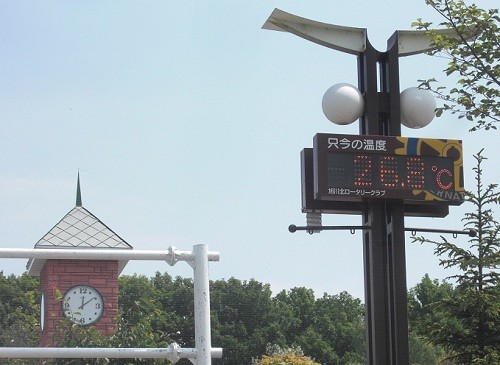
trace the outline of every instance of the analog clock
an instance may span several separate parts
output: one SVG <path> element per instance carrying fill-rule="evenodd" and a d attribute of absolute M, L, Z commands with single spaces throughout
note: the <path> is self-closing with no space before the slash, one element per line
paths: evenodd
<path fill-rule="evenodd" d="M 88 285 L 78 285 L 69 289 L 64 295 L 62 301 L 62 310 L 64 315 L 74 322 L 83 326 L 96 323 L 102 316 L 104 308 L 104 302 L 102 297 L 98 290 Z"/>

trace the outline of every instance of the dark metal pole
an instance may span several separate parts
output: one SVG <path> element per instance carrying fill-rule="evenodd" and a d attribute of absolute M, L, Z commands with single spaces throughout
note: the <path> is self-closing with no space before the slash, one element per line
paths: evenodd
<path fill-rule="evenodd" d="M 409 365 L 407 305 L 404 223 L 404 204 L 402 200 L 382 201 L 364 201 L 363 225 L 372 227 L 364 232 L 363 241 L 365 280 L 366 332 L 366 363 L 370 365 Z M 365 99 L 365 113 L 360 120 L 360 135 L 400 136 L 400 121 L 398 53 L 396 34 L 388 41 L 392 43 L 387 52 L 377 52 L 368 41 L 366 50 L 358 56 L 358 86 Z"/>
<path fill-rule="evenodd" d="M 367 365 L 409 365 L 407 307 L 404 208 L 404 200 L 370 200 L 366 199 L 354 207 L 345 207 L 348 201 L 337 202 L 337 209 L 321 200 L 314 202 L 315 209 L 333 212 L 344 210 L 349 212 L 362 210 L 363 238 L 365 278 Z M 286 31 L 308 40 L 329 48 L 358 56 L 358 88 L 364 96 L 365 105 L 364 114 L 360 119 L 359 129 L 360 135 L 401 136 L 399 76 L 399 57 L 422 53 L 435 48 L 429 35 L 419 31 L 396 32 L 388 41 L 387 52 L 378 52 L 370 43 L 366 34 L 366 29 L 347 27 L 317 22 L 275 9 L 264 25 L 265 29 Z M 420 210 L 417 205 L 407 204 L 407 212 L 419 213 L 426 212 L 421 216 L 445 216 L 448 211 L 448 205 L 436 204 L 431 207 Z M 308 182 L 307 171 L 311 169 L 311 151 L 305 148 L 302 154 L 303 186 Z M 314 200 L 309 187 L 303 190 L 303 200 Z M 436 30 L 437 33 L 449 36 L 449 30 Z"/>

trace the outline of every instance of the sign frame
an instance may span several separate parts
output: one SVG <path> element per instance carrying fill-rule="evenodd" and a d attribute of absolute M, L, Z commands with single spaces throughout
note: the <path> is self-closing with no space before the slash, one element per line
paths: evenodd
<path fill-rule="evenodd" d="M 358 215 L 362 214 L 364 207 L 363 201 L 344 201 L 314 200 L 314 182 L 313 159 L 313 148 L 306 148 L 301 151 L 301 193 L 302 213 L 309 213 L 342 214 Z M 435 202 L 433 205 L 407 201 L 409 202 L 404 202 L 404 215 L 412 217 L 422 217 L 445 218 L 449 213 L 449 205 L 444 202 Z"/>
<path fill-rule="evenodd" d="M 360 202 L 367 199 L 399 199 L 420 204 L 434 204 L 438 202 L 444 202 L 451 205 L 461 205 L 465 199 L 462 144 L 461 140 L 419 138 L 392 136 L 382 136 L 331 134 L 318 133 L 314 136 L 313 143 L 314 199 L 320 201 L 333 201 Z M 414 186 L 410 187 L 412 181 Z"/>

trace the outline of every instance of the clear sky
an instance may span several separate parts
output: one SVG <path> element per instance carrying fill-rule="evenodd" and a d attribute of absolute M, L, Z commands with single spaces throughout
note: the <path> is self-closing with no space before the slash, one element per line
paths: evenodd
<path fill-rule="evenodd" d="M 314 290 L 317 295 L 346 291 L 363 299 L 363 263 L 361 235 L 347 232 L 288 233 L 289 224 L 305 225 L 305 217 L 300 210 L 300 150 L 311 145 L 316 132 L 357 134 L 357 122 L 350 126 L 335 126 L 321 112 L 321 97 L 330 86 L 340 82 L 357 83 L 356 59 L 286 33 L 260 29 L 275 7 L 307 18 L 328 23 L 367 28 L 370 41 L 378 50 L 385 50 L 387 40 L 396 29 L 408 29 L 415 19 L 440 20 L 424 0 L 352 1 L 229 1 L 140 1 L 0 1 L 0 197 L 0 247 L 30 248 L 75 205 L 76 177 L 80 170 L 83 205 L 136 249 L 166 249 L 172 245 L 187 251 L 195 244 L 204 243 L 221 254 L 221 262 L 211 264 L 211 279 L 236 277 L 270 283 L 274 292 L 300 285 Z M 466 188 L 473 189 L 472 154 L 486 147 L 486 176 L 489 182 L 499 182 L 500 174 L 495 161 L 499 156 L 498 132 L 469 133 L 470 124 L 448 114 L 421 130 L 402 129 L 404 136 L 463 139 L 465 155 Z M 418 283 L 425 273 L 440 279 L 450 274 L 441 268 L 431 246 L 415 245 L 406 237 L 408 288 Z M 401 89 L 417 85 L 417 80 L 432 77 L 443 79 L 444 60 L 421 55 L 400 59 Z M 163 262 L 130 262 L 123 273 L 151 276 L 157 271 L 167 271 L 172 275 L 191 276 L 190 267 L 181 263 L 172 268 Z M 462 229 L 461 217 L 468 208 L 464 203 L 444 219 L 419 218 L 405 219 L 408 226 Z M 324 225 L 360 225 L 360 216 L 323 216 Z M 24 272 L 26 260 L 0 260 L 0 268 L 6 274 Z M 484 0 L 478 3 L 488 8 L 496 2 Z"/>

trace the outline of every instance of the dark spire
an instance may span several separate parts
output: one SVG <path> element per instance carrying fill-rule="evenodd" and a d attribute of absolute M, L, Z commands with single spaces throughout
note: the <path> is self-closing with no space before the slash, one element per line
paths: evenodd
<path fill-rule="evenodd" d="M 76 206 L 79 207 L 83 206 L 82 205 L 82 202 L 80 186 L 80 181 L 79 172 L 78 170 L 77 185 L 76 202 Z"/>

